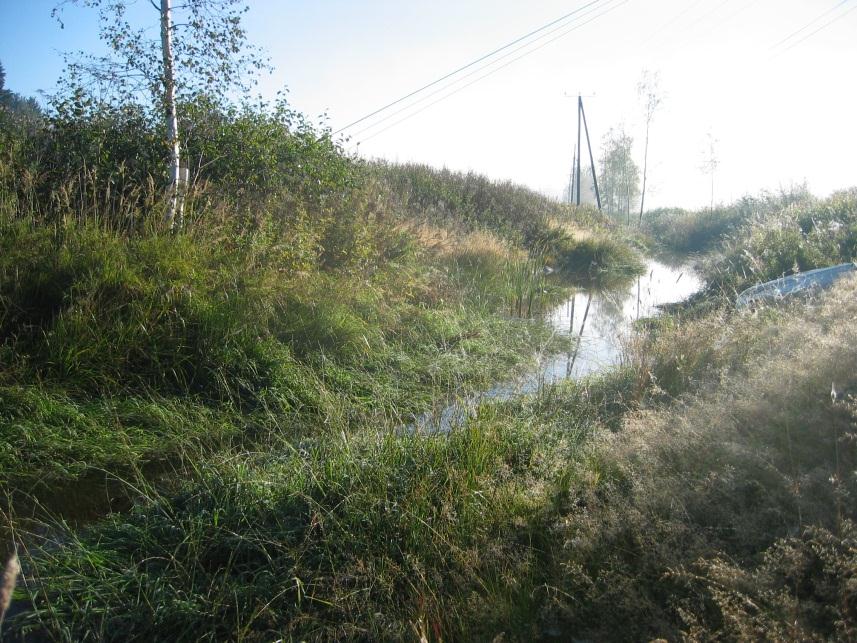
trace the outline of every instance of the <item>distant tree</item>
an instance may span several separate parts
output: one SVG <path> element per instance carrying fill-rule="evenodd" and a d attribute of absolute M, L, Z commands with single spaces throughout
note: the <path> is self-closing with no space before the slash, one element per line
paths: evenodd
<path fill-rule="evenodd" d="M 261 70 L 266 64 L 258 49 L 248 44 L 240 19 L 248 8 L 242 0 L 190 0 L 174 7 L 171 0 L 146 0 L 158 14 L 159 38 L 152 38 L 151 25 L 133 26 L 128 18 L 128 7 L 137 4 L 136 0 L 63 0 L 52 12 L 61 23 L 62 8 L 68 4 L 80 5 L 98 10 L 101 38 L 112 52 L 104 57 L 81 53 L 69 61 L 69 81 L 75 88 L 91 82 L 103 97 L 123 103 L 143 100 L 163 113 L 170 158 L 170 196 L 166 218 L 173 229 L 182 225 L 185 176 L 181 169 L 181 149 L 178 125 L 178 103 L 203 96 L 220 103 L 227 101 L 231 91 L 247 90 L 256 77 L 248 72 Z"/>
<path fill-rule="evenodd" d="M 0 107 L 4 108 L 17 117 L 21 117 L 30 120 L 39 118 L 42 114 L 39 106 L 35 99 L 25 97 L 5 88 L 6 73 L 1 61 L 0 64 Z"/>
<path fill-rule="evenodd" d="M 625 132 L 621 126 L 617 129 L 611 128 L 604 137 L 602 142 L 601 169 L 598 179 L 602 198 L 602 205 L 608 213 L 618 217 L 624 217 L 630 225 L 630 211 L 640 193 L 639 186 L 640 170 L 633 159 L 633 138 Z"/>
<path fill-rule="evenodd" d="M 711 130 L 706 133 L 706 138 L 702 154 L 702 162 L 699 169 L 704 173 L 709 175 L 710 179 L 710 210 L 713 211 L 714 199 L 714 184 L 715 174 L 719 164 L 719 160 L 717 151 L 717 147 L 719 140 L 715 138 Z"/>
<path fill-rule="evenodd" d="M 641 226 L 644 208 L 647 178 L 647 165 L 650 129 L 655 113 L 662 101 L 659 83 L 659 73 L 644 70 L 640 81 L 637 86 L 638 95 L 642 103 L 645 123 L 645 139 L 642 178 L 642 187 L 640 197 L 640 204 L 639 222 Z"/>

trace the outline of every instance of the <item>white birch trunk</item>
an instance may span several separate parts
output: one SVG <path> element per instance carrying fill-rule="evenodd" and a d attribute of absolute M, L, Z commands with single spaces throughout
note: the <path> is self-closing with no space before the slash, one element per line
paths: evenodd
<path fill-rule="evenodd" d="M 649 135 L 651 119 L 651 111 L 647 116 L 644 158 L 642 184 L 641 201 L 638 226 L 641 227 L 644 210 L 647 176 L 647 162 L 649 139 Z"/>
<path fill-rule="evenodd" d="M 172 46 L 172 27 L 171 0 L 161 0 L 161 34 L 163 61 L 165 103 L 168 141 L 170 148 L 170 181 L 168 207 L 165 218 L 173 230 L 181 227 L 183 223 L 184 198 L 186 175 L 180 171 L 180 143 L 179 139 L 174 72 L 174 60 Z"/>

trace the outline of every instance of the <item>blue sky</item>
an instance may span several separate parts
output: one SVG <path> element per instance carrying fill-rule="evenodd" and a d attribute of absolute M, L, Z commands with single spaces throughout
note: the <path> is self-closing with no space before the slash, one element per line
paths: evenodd
<path fill-rule="evenodd" d="M 592 135 L 597 144 L 607 129 L 623 124 L 637 141 L 637 156 L 642 157 L 641 112 L 634 88 L 644 68 L 660 71 L 664 101 L 653 126 L 650 153 L 650 205 L 707 205 L 710 185 L 700 166 L 708 132 L 717 139 L 720 164 L 715 177 L 716 199 L 723 200 L 804 181 L 819 195 L 855 184 L 853 150 L 857 148 L 857 84 L 852 80 L 857 64 L 857 0 L 600 0 L 592 21 L 535 51 L 535 42 L 532 53 L 381 134 L 383 127 L 426 106 L 422 103 L 378 127 L 353 137 L 361 155 L 480 171 L 498 179 L 509 179 L 557 196 L 567 179 L 575 134 L 574 101 L 565 95 L 585 92 Z M 517 0 L 327 0 L 299 1 L 252 0 L 246 22 L 250 40 L 266 49 L 276 70 L 259 84 L 267 97 L 288 86 L 291 104 L 313 118 L 327 111 L 331 127 L 337 128 L 479 56 L 584 4 L 586 0 L 543 0 L 524 3 Z M 65 30 L 49 17 L 54 0 L 0 1 L 0 57 L 7 71 L 7 87 L 28 96 L 52 88 L 62 69 L 61 51 L 99 49 L 95 12 L 68 6 L 64 12 Z M 146 0 L 138 0 L 140 21 L 151 20 L 156 33 L 155 14 Z M 805 25 L 811 25 L 783 43 L 779 42 Z M 831 25 L 800 41 L 828 21 Z"/>

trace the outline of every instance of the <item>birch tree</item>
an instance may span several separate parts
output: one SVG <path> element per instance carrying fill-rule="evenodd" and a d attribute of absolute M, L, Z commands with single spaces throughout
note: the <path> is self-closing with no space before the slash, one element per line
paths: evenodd
<path fill-rule="evenodd" d="M 143 103 L 163 114 L 165 141 L 168 152 L 168 180 L 166 219 L 173 230 L 183 225 L 183 207 L 187 184 L 187 172 L 182 167 L 181 141 L 179 127 L 179 104 L 202 95 L 216 104 L 227 102 L 233 92 L 246 91 L 256 80 L 256 72 L 268 66 L 257 48 L 249 45 L 241 21 L 248 8 L 242 0 L 185 0 L 181 5 L 174 5 L 172 0 L 65 0 L 54 8 L 53 14 L 63 27 L 63 10 L 66 5 L 78 5 L 98 11 L 100 37 L 108 46 L 109 54 L 97 56 L 81 52 L 67 57 L 69 75 L 75 85 L 85 85 L 103 100 L 124 103 Z M 160 37 L 152 38 L 153 20 L 147 18 L 152 9 L 156 10 Z"/>
<path fill-rule="evenodd" d="M 173 229 L 183 226 L 184 200 L 187 176 L 181 172 L 181 152 L 178 128 L 174 71 L 174 57 L 172 43 L 172 11 L 171 0 L 161 0 L 161 31 L 164 89 L 164 106 L 166 113 L 168 143 L 170 148 L 170 181 L 168 207 L 165 219 Z"/>
<path fill-rule="evenodd" d="M 647 174 L 647 165 L 650 129 L 655 112 L 662 102 L 659 84 L 659 74 L 644 70 L 642 78 L 638 84 L 637 91 L 642 103 L 645 123 L 645 131 L 644 154 L 642 172 L 642 182 L 639 221 L 640 226 L 642 222 L 646 192 Z"/>
<path fill-rule="evenodd" d="M 713 212 L 714 200 L 714 186 L 715 174 L 719 164 L 717 148 L 719 141 L 713 134 L 712 130 L 708 130 L 705 141 L 702 153 L 702 162 L 699 169 L 704 173 L 709 175 L 710 181 L 710 211 Z"/>
<path fill-rule="evenodd" d="M 619 216 L 624 215 L 630 225 L 630 213 L 632 205 L 639 194 L 639 169 L 633 159 L 633 138 L 625 132 L 622 126 L 617 129 L 611 128 L 604 137 L 602 142 L 601 167 L 598 180 L 602 196 L 602 202 L 608 213 Z"/>

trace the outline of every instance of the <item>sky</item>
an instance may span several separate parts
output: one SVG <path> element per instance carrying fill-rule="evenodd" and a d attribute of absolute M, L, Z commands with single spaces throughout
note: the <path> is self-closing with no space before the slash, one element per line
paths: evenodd
<path fill-rule="evenodd" d="M 286 88 L 293 107 L 337 130 L 385 105 L 573 11 L 578 13 L 415 97 L 344 132 L 347 148 L 363 157 L 418 162 L 510 180 L 558 197 L 567 185 L 576 134 L 576 95 L 583 94 L 597 162 L 603 136 L 612 128 L 623 127 L 635 140 L 635 159 L 642 165 L 645 131 L 636 86 L 644 70 L 659 73 L 662 101 L 650 129 L 648 207 L 709 205 L 712 177 L 702 170 L 709 138 L 714 140 L 718 165 L 714 175 L 714 198 L 719 202 L 804 183 L 818 196 L 856 185 L 857 111 L 857 0 L 510 0 L 251 0 L 245 20 L 249 40 L 267 51 L 275 71 L 261 80 L 258 90 L 269 99 Z M 66 7 L 63 28 L 50 16 L 54 0 L 0 0 L 0 58 L 7 72 L 6 88 L 28 96 L 52 90 L 63 69 L 63 51 L 101 51 L 93 9 Z M 157 15 L 146 0 L 138 0 L 134 15 L 157 35 Z M 440 88 L 440 92 L 418 103 L 414 101 Z"/>

